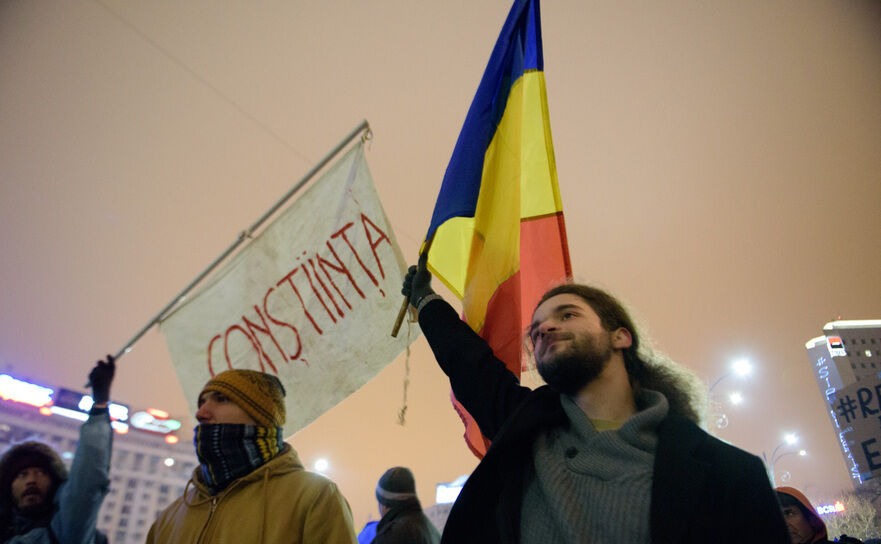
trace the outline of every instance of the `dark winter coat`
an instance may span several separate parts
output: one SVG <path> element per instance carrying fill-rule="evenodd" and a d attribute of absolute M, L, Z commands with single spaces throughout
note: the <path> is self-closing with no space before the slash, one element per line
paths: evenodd
<path fill-rule="evenodd" d="M 440 534 L 431 522 L 425 515 L 418 501 L 412 501 L 406 504 L 390 508 L 378 523 L 373 544 L 440 544 Z"/>

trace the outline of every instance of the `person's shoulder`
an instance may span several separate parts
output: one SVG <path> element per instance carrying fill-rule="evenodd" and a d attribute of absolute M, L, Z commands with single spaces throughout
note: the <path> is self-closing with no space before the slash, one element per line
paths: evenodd
<path fill-rule="evenodd" d="M 756 456 L 710 434 L 692 421 L 684 417 L 672 413 L 664 421 L 659 430 L 660 434 L 677 441 L 682 445 L 693 451 L 696 456 L 717 459 L 723 459 L 733 462 L 746 462 L 753 463 L 760 460 Z"/>
<path fill-rule="evenodd" d="M 283 485 L 293 485 L 302 492 L 308 491 L 314 493 L 329 492 L 338 493 L 338 487 L 334 482 L 325 476 L 319 473 L 307 471 L 300 462 L 295 452 L 290 451 L 281 455 L 275 460 L 273 460 L 274 467 L 266 467 L 272 471 L 271 478 L 279 478 Z"/>
<path fill-rule="evenodd" d="M 349 542 L 348 537 L 355 538 L 355 532 L 349 504 L 335 482 L 320 474 L 307 471 L 297 464 L 276 475 L 270 476 L 266 492 L 278 515 L 294 520 L 308 518 L 311 526 L 327 526 L 332 535 L 324 534 L 334 542 Z M 265 493 L 261 488 L 260 493 Z"/>
<path fill-rule="evenodd" d="M 34 527 L 24 532 L 13 535 L 9 539 L 4 541 L 4 544 L 39 544 L 45 542 L 51 542 L 53 537 L 50 533 L 47 527 Z"/>
<path fill-rule="evenodd" d="M 871 544 L 871 542 L 876 542 L 880 539 L 874 539 L 866 540 L 865 542 L 854 537 L 851 537 L 845 534 L 841 534 L 836 541 L 842 544 Z"/>
<path fill-rule="evenodd" d="M 332 480 L 322 474 L 305 470 L 303 468 L 286 473 L 284 476 L 291 479 L 296 480 L 302 485 L 312 488 L 319 489 L 328 489 L 337 490 L 337 485 Z"/>

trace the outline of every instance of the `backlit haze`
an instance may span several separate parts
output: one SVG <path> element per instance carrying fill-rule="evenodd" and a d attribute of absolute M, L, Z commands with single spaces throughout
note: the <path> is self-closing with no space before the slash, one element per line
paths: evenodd
<path fill-rule="evenodd" d="M 456 137 L 508 9 L 509 0 L 256 2 L 82 0 L 65 2 L 5 1 L 0 11 L 0 371 L 78 390 L 95 359 L 114 352 L 364 118 L 375 132 L 366 156 L 381 198 L 407 260 L 415 262 Z M 611 2 L 546 0 L 542 7 L 545 67 L 552 132 L 574 271 L 579 279 L 605 286 L 628 303 L 658 348 L 711 383 L 743 356 L 754 365 L 749 378 L 727 377 L 715 391 L 741 391 L 743 404 L 725 409 L 731 424 L 716 435 L 756 454 L 775 449 L 786 432 L 796 432 L 808 456 L 788 456 L 777 467 L 791 471 L 791 483 L 816 499 L 851 485 L 803 345 L 833 319 L 881 319 L 881 3 L 870 1 Z M 403 354 L 363 388 L 289 440 L 308 466 L 322 456 L 330 462 L 326 474 L 338 483 L 353 508 L 356 528 L 378 515 L 372 489 L 381 473 L 393 464 L 412 467 L 423 505 L 434 505 L 434 485 L 470 472 L 477 463 L 461 439 L 461 423 L 449 404 L 449 385 L 421 337 L 411 349 L 405 426 L 397 425 L 406 370 Z M 113 396 L 134 407 L 163 408 L 190 427 L 193 423 L 160 333 L 153 329 L 120 361 Z"/>

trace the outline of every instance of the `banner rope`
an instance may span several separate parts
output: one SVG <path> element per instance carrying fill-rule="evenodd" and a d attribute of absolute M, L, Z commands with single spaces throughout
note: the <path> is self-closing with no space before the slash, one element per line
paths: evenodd
<path fill-rule="evenodd" d="M 407 338 L 405 354 L 405 372 L 403 382 L 403 394 L 402 405 L 398 414 L 398 424 L 401 426 L 405 426 L 406 422 L 406 413 L 408 406 L 408 402 L 407 398 L 410 379 L 411 331 L 411 325 L 412 321 L 408 319 L 407 326 Z"/>

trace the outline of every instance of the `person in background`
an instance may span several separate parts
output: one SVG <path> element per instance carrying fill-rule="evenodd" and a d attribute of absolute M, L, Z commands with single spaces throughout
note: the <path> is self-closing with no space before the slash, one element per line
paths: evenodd
<path fill-rule="evenodd" d="M 790 537 L 793 544 L 826 544 L 832 542 L 828 539 L 827 530 L 824 522 L 817 513 L 805 495 L 795 488 L 789 487 L 779 487 L 775 489 Z M 863 544 L 860 540 L 842 534 L 836 542 L 847 544 Z"/>
<path fill-rule="evenodd" d="M 93 403 L 87 421 L 80 427 L 80 436 L 69 472 L 57 453 L 47 444 L 31 441 L 14 444 L 0 457 L 0 542 L 11 544 L 32 544 L 67 543 L 102 544 L 107 542 L 106 536 L 96 529 L 98 512 L 109 489 L 109 473 L 112 450 L 112 432 L 108 410 L 111 386 L 115 372 L 115 359 L 108 355 L 106 361 L 99 361 L 89 374 Z"/>
<path fill-rule="evenodd" d="M 376 527 L 379 521 L 375 520 L 372 520 L 367 522 L 357 536 L 358 544 L 371 544 L 376 534 Z"/>
<path fill-rule="evenodd" d="M 394 467 L 387 470 L 378 481 L 375 492 L 379 507 L 381 518 L 376 528 L 376 535 L 372 544 L 439 544 L 441 535 L 424 513 L 416 493 L 414 476 L 407 467 Z"/>
<path fill-rule="evenodd" d="M 208 381 L 198 397 L 194 443 L 199 463 L 181 496 L 165 509 L 151 527 L 147 539 L 148 544 L 171 544 L 203 542 L 217 544 L 263 543 L 309 544 L 356 544 L 351 511 L 348 503 L 334 483 L 323 476 L 305 470 L 295 450 L 282 439 L 286 412 L 284 400 L 285 390 L 276 376 L 256 371 L 238 369 L 223 372 Z"/>
<path fill-rule="evenodd" d="M 492 445 L 464 486 L 450 512 L 442 536 L 443 543 L 541 544 L 555 542 L 698 543 L 789 542 L 785 525 L 761 459 L 712 437 L 699 427 L 702 402 L 692 375 L 677 365 L 640 350 L 640 338 L 632 320 L 618 300 L 600 289 L 570 282 L 548 290 L 535 307 L 528 333 L 537 369 L 547 384 L 534 390 L 521 386 L 518 378 L 493 353 L 488 344 L 460 319 L 456 311 L 431 289 L 425 253 L 405 277 L 402 292 L 418 312 L 419 324 L 440 366 L 450 380 L 456 399 L 468 410 Z"/>

